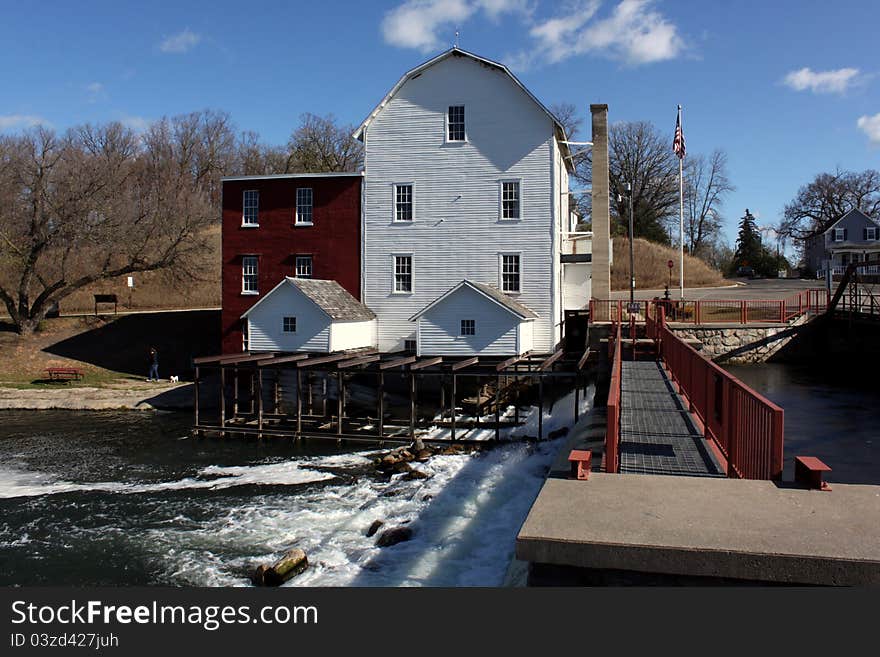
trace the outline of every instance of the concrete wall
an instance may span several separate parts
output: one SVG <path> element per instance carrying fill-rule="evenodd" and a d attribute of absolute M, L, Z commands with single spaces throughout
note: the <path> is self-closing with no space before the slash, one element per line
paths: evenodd
<path fill-rule="evenodd" d="M 786 346 L 797 334 L 806 320 L 802 317 L 788 325 L 761 326 L 703 327 L 671 328 L 678 337 L 688 340 L 699 340 L 702 344 L 701 353 L 711 360 L 722 356 L 725 363 L 758 363 L 765 362 Z"/>

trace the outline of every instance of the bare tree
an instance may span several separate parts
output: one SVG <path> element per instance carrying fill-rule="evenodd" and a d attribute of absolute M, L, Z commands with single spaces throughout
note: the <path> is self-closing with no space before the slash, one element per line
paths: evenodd
<path fill-rule="evenodd" d="M 239 175 L 264 175 L 292 173 L 294 169 L 294 162 L 292 153 L 285 148 L 276 146 L 270 146 L 261 142 L 258 134 L 252 131 L 245 131 L 238 137 L 236 159 L 234 170 Z"/>
<path fill-rule="evenodd" d="M 588 192 L 592 184 L 592 150 L 588 147 L 570 146 L 573 171 L 571 178 L 570 209 L 577 213 L 582 221 L 589 222 L 591 213 L 591 196 Z M 583 141 L 582 133 L 583 121 L 579 116 L 576 106 L 571 103 L 560 103 L 551 106 L 550 110 L 561 123 L 569 141 Z"/>
<path fill-rule="evenodd" d="M 720 150 L 716 150 L 707 158 L 702 155 L 690 156 L 686 161 L 684 181 L 685 235 L 690 254 L 701 257 L 710 255 L 707 252 L 718 236 L 722 222 L 720 211 L 725 195 L 735 189 L 728 178 L 726 154 Z"/>
<path fill-rule="evenodd" d="M 301 124 L 291 136 L 288 146 L 295 170 L 306 172 L 357 172 L 363 167 L 363 144 L 352 137 L 354 126 L 339 126 L 332 114 L 322 117 L 307 112 L 301 116 Z"/>
<path fill-rule="evenodd" d="M 859 209 L 875 219 L 880 218 L 880 172 L 871 168 L 862 172 L 843 171 L 839 169 L 832 173 L 820 173 L 810 183 L 800 188 L 795 198 L 785 206 L 784 215 L 778 230 L 781 235 L 801 240 L 817 232 L 822 231 L 848 211 L 852 209 Z"/>
<path fill-rule="evenodd" d="M 609 132 L 609 175 L 612 194 L 612 210 L 624 226 L 628 218 L 629 202 L 625 197 L 618 201 L 615 190 L 622 195 L 626 183 L 632 184 L 633 196 L 634 235 L 656 242 L 669 243 L 669 237 L 665 227 L 666 221 L 677 214 L 679 202 L 678 185 L 678 164 L 671 147 L 671 140 L 660 134 L 652 124 L 645 122 L 613 124 Z"/>
<path fill-rule="evenodd" d="M 75 128 L 60 136 L 44 127 L 0 140 L 0 296 L 18 332 L 29 333 L 36 328 L 52 304 L 95 282 L 137 272 L 163 270 L 182 278 L 197 276 L 196 256 L 204 246 L 203 232 L 214 217 L 212 194 L 223 141 L 215 142 L 216 133 L 202 133 L 202 139 L 193 139 L 193 122 L 186 117 L 179 120 L 159 121 L 140 138 L 119 123 Z"/>

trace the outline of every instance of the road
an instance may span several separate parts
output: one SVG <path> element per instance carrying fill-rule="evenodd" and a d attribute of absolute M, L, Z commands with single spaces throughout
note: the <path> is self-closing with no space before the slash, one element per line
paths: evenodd
<path fill-rule="evenodd" d="M 690 300 L 717 299 L 782 299 L 807 289 L 814 289 L 823 288 L 823 281 L 819 280 L 799 279 L 739 279 L 731 279 L 731 285 L 723 287 L 691 288 L 685 288 L 685 299 Z M 651 299 L 663 296 L 665 290 L 643 290 L 635 289 L 635 299 Z M 629 291 L 615 291 L 611 293 L 612 299 L 629 299 Z M 669 291 L 673 299 L 679 299 L 678 287 Z"/>

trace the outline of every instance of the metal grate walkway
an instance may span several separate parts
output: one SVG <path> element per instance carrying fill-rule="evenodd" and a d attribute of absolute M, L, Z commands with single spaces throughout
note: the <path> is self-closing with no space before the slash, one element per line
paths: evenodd
<path fill-rule="evenodd" d="M 620 444 L 620 473 L 694 476 L 724 476 L 723 472 L 692 420 L 661 366 L 655 361 L 623 361 L 622 366 Z"/>

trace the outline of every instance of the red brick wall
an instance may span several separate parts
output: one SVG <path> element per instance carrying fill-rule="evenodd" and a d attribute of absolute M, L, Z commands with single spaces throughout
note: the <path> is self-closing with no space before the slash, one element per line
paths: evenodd
<path fill-rule="evenodd" d="M 360 227 L 361 175 L 341 177 L 312 177 L 223 181 L 222 240 L 222 353 L 237 352 L 242 350 L 241 315 L 282 280 L 285 275 L 294 275 L 295 255 L 313 255 L 313 278 L 335 280 L 360 300 Z M 313 226 L 294 226 L 297 187 L 311 187 L 313 191 Z M 242 295 L 241 258 L 245 255 L 258 255 L 259 295 Z M 242 228 L 243 194 L 245 190 L 259 190 L 259 228 Z"/>

